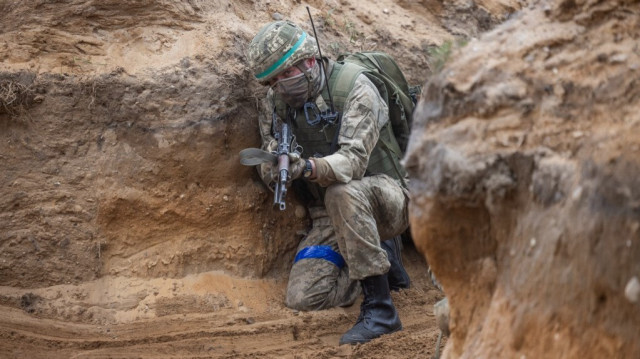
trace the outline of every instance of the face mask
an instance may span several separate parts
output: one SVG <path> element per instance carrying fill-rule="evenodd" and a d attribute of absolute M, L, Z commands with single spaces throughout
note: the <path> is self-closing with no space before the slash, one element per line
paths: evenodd
<path fill-rule="evenodd" d="M 274 91 L 281 97 L 283 101 L 293 108 L 300 108 L 306 101 L 309 94 L 309 82 L 303 73 L 289 78 L 283 79 L 275 83 L 273 86 Z"/>
<path fill-rule="evenodd" d="M 305 69 L 303 73 L 276 82 L 273 86 L 274 91 L 279 94 L 283 101 L 293 108 L 301 108 L 307 100 L 316 96 L 320 93 L 323 83 L 318 62 L 310 69 Z"/>

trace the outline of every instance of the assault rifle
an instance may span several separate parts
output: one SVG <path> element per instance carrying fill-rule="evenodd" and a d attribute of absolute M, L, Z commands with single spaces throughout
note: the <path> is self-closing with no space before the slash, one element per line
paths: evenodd
<path fill-rule="evenodd" d="M 302 147 L 298 145 L 289 125 L 286 121 L 278 121 L 274 112 L 274 117 L 273 121 L 274 127 L 274 136 L 277 141 L 277 146 L 275 152 L 269 152 L 254 148 L 249 148 L 245 149 L 240 152 L 240 161 L 243 165 L 252 166 L 258 165 L 262 163 L 272 163 L 272 165 L 277 165 L 278 175 L 274 190 L 274 207 L 278 207 L 282 211 L 286 209 L 285 197 L 287 192 L 287 186 L 289 178 L 289 173 L 290 157 L 299 157 L 302 152 Z M 277 122 L 280 126 L 276 126 Z"/>
<path fill-rule="evenodd" d="M 289 177 L 290 153 L 293 153 L 298 156 L 301 154 L 301 148 L 297 144 L 295 140 L 295 136 L 292 135 L 289 125 L 286 121 L 282 121 L 279 130 L 276 130 L 274 134 L 278 144 L 275 154 L 277 156 L 278 174 L 279 174 L 274 191 L 274 206 L 278 206 L 281 211 L 286 209 L 285 197 L 287 192 L 287 182 Z"/>

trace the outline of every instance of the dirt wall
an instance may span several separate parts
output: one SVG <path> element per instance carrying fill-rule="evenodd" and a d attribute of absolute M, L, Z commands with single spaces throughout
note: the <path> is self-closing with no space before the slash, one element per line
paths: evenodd
<path fill-rule="evenodd" d="M 638 182 L 640 139 L 640 118 L 636 107 L 640 96 L 640 54 L 638 50 L 638 3 L 630 1 L 540 1 L 453 54 L 453 61 L 429 83 L 420 105 L 406 163 L 413 177 L 412 186 L 411 224 L 415 242 L 424 253 L 450 300 L 453 330 L 444 358 L 506 357 L 539 358 L 628 358 L 640 356 L 638 281 L 640 274 L 640 223 Z"/>
<path fill-rule="evenodd" d="M 3 25 L 12 51 L 3 52 L 7 66 L 32 69 L 2 73 L 3 90 L 13 86 L 16 100 L 1 112 L 3 167 L 3 192 L 2 285 L 27 287 L 85 281 L 108 274 L 145 277 L 180 276 L 213 270 L 224 270 L 240 276 L 261 276 L 275 267 L 282 270 L 285 256 L 295 248 L 295 233 L 304 223 L 293 225 L 271 211 L 269 197 L 250 169 L 239 165 L 236 155 L 239 149 L 258 142 L 259 136 L 252 128 L 256 114 L 255 84 L 242 64 L 247 33 L 242 27 L 215 37 L 209 44 L 206 39 L 220 30 L 204 24 L 199 32 L 193 27 L 202 22 L 204 11 L 228 10 L 229 3 L 199 7 L 194 3 L 166 2 L 140 3 L 70 2 L 52 5 L 46 2 L 4 3 L 4 8 L 22 22 L 5 21 Z M 216 57 L 204 56 L 197 46 L 215 46 Z M 83 45 L 91 44 L 93 51 L 87 51 Z"/>
<path fill-rule="evenodd" d="M 0 3 L 0 7 L 6 15 L 0 23 L 3 50 L 0 80 L 4 105 L 0 107 L 0 150 L 2 161 L 0 285 L 27 287 L 81 282 L 108 275 L 177 277 L 212 270 L 225 270 L 234 275 L 259 277 L 273 271 L 275 275 L 284 275 L 306 222 L 304 210 L 292 203 L 284 214 L 271 211 L 270 195 L 250 168 L 240 167 L 236 154 L 243 148 L 258 145 L 257 104 L 264 94 L 248 71 L 244 52 L 247 43 L 263 24 L 285 15 L 309 28 L 306 8 L 286 1 L 269 2 L 137 1 L 69 1 L 64 2 L 35 1 Z M 328 57 L 344 51 L 378 49 L 396 54 L 412 83 L 421 83 L 430 73 L 428 50 L 455 36 L 471 36 L 497 23 L 515 8 L 500 4 L 493 15 L 474 3 L 445 4 L 437 1 L 375 3 L 374 10 L 344 2 L 310 2 Z M 465 13 L 463 21 L 454 21 L 454 12 Z"/>
<path fill-rule="evenodd" d="M 4 176 L 3 209 L 6 227 L 3 233 L 3 285 L 30 286 L 93 279 L 101 275 L 178 276 L 222 268 L 239 275 L 263 275 L 272 266 L 276 256 L 266 262 L 254 260 L 257 253 L 285 253 L 288 248 L 274 248 L 269 236 L 294 235 L 291 228 L 281 229 L 268 223 L 265 213 L 271 213 L 267 194 L 256 184 L 251 171 L 237 164 L 236 151 L 240 144 L 258 140 L 257 134 L 245 132 L 255 112 L 233 103 L 246 94 L 247 74 L 226 75 L 217 73 L 214 64 L 186 58 L 179 66 L 154 72 L 153 78 L 142 80 L 121 70 L 90 78 L 62 74 L 22 75 L 22 86 L 35 94 L 30 102 L 10 110 L 22 112 L 19 117 L 6 116 L 2 123 L 3 130 L 2 153 L 6 155 Z M 19 75 L 4 77 L 4 83 L 19 81 Z M 43 272 L 24 269 L 44 266 Z M 227 96 L 210 96 L 215 93 L 227 93 Z M 231 86 L 238 90 L 229 94 Z"/>

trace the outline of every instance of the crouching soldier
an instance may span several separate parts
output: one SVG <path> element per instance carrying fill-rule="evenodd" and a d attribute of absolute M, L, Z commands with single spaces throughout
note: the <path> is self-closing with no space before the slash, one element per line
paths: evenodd
<path fill-rule="evenodd" d="M 408 191 L 403 187 L 405 173 L 396 154 L 382 146 L 396 141 L 389 127 L 389 109 L 376 87 L 355 65 L 338 63 L 319 56 L 316 40 L 291 21 L 277 21 L 263 27 L 248 46 L 248 60 L 256 79 L 268 89 L 259 123 L 263 150 L 273 152 L 277 148 L 276 131 L 286 122 L 302 149 L 300 156 L 291 156 L 288 181 L 295 181 L 293 188 L 302 196 L 308 199 L 307 206 L 312 222 L 309 232 L 299 245 L 288 283 L 286 306 L 301 310 L 315 310 L 353 304 L 362 289 L 364 296 L 356 324 L 341 337 L 340 344 L 364 343 L 382 335 L 402 330 L 402 325 L 389 290 L 409 287 L 409 278 L 401 263 L 400 236 L 408 227 Z M 279 177 L 278 165 L 269 162 L 258 165 L 259 175 L 272 190 Z"/>

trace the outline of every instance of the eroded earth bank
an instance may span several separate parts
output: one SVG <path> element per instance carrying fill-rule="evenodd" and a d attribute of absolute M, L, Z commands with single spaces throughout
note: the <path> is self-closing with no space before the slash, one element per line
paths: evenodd
<path fill-rule="evenodd" d="M 638 168 L 638 5 L 633 2 L 561 1 L 283 1 L 0 1 L 0 325 L 0 356 L 12 358 L 129 357 L 271 357 L 275 358 L 388 357 L 423 358 L 433 356 L 438 335 L 432 305 L 445 295 L 430 284 L 423 252 L 452 302 L 452 332 L 443 355 L 450 357 L 637 357 L 640 266 Z M 408 243 L 404 255 L 414 287 L 393 295 L 406 330 L 358 347 L 337 347 L 338 337 L 352 325 L 358 310 L 357 306 L 304 314 L 284 308 L 283 301 L 288 271 L 298 241 L 308 224 L 304 209 L 292 199 L 285 213 L 271 209 L 271 196 L 252 169 L 239 165 L 238 150 L 258 144 L 257 102 L 264 94 L 246 67 L 245 47 L 261 25 L 283 16 L 309 28 L 305 5 L 312 9 L 326 55 L 334 57 L 341 52 L 377 49 L 394 54 L 412 84 L 425 84 L 407 162 L 413 174 L 413 228 L 416 246 Z"/>
<path fill-rule="evenodd" d="M 407 164 L 413 176 L 412 228 L 418 247 L 424 252 L 450 300 L 452 334 L 446 348 L 445 358 L 635 358 L 640 356 L 640 206 L 640 71 L 640 5 L 631 1 L 541 1 L 518 13 L 514 18 L 468 44 L 441 74 L 433 77 L 426 90 L 415 123 Z"/>

